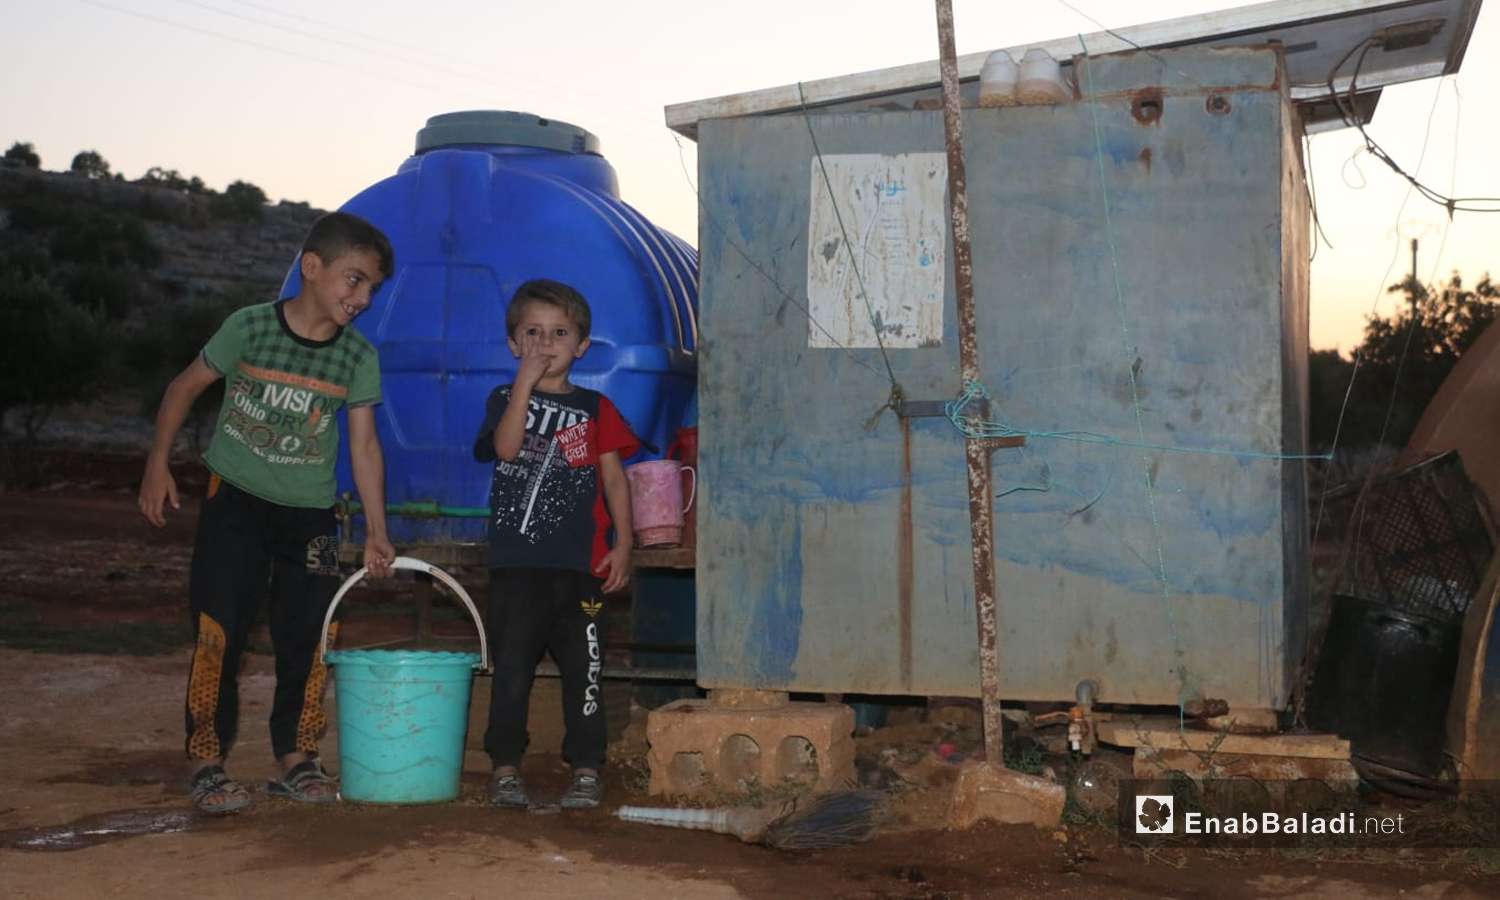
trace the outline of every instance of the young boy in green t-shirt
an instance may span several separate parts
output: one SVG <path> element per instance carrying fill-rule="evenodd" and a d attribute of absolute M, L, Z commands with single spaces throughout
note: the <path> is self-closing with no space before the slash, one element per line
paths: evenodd
<path fill-rule="evenodd" d="M 336 412 L 346 408 L 352 471 L 367 525 L 363 561 L 373 577 L 388 577 L 395 554 L 386 529 L 383 455 L 375 428 L 374 405 L 382 400 L 376 348 L 351 325 L 395 267 L 387 237 L 365 220 L 338 211 L 319 218 L 308 234 L 299 260 L 301 287 L 292 299 L 246 307 L 231 314 L 199 354 L 169 385 L 162 400 L 139 494 L 139 507 L 149 523 L 164 526 L 164 505 L 180 508 L 179 492 L 169 469 L 170 451 L 195 399 L 218 378 L 227 379 L 224 399 L 205 459 L 211 475 L 199 518 L 189 579 L 189 602 L 196 638 L 185 707 L 192 802 L 204 812 L 222 813 L 248 806 L 250 792 L 226 774 L 223 766 L 238 725 L 237 675 L 241 656 L 270 583 L 268 625 L 275 652 L 276 685 L 269 727 L 278 776 L 267 784 L 268 793 L 308 802 L 336 801 L 338 789 L 317 758 L 317 741 L 327 722 L 321 699 L 326 675 L 320 643 L 325 613 L 340 583 L 334 466 L 340 438 Z"/>

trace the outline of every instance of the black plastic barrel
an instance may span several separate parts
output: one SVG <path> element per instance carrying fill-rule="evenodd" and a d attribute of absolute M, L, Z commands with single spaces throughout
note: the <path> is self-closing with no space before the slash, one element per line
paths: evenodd
<path fill-rule="evenodd" d="M 1334 733 L 1350 742 L 1353 755 L 1390 767 L 1425 777 L 1437 776 L 1442 765 L 1447 717 L 1457 664 L 1462 618 L 1423 614 L 1348 595 L 1335 595 L 1321 653 L 1306 697 L 1305 720 L 1311 728 Z"/>

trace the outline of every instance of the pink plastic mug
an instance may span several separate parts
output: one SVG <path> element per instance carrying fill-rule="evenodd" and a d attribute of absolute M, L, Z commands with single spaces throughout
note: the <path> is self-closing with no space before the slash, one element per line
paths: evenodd
<path fill-rule="evenodd" d="M 676 460 L 665 459 L 638 463 L 625 468 L 630 487 L 633 525 L 636 545 L 640 547 L 672 547 L 681 545 L 684 527 L 684 513 L 692 504 L 696 491 L 696 471 Z M 691 486 L 684 491 L 684 474 L 691 475 Z"/>

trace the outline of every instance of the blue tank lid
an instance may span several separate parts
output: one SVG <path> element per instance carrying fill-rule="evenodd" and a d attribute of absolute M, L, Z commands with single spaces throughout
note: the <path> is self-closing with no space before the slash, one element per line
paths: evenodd
<path fill-rule="evenodd" d="M 445 147 L 482 145 L 521 146 L 565 152 L 600 155 L 600 142 L 597 136 L 578 126 L 521 112 L 489 110 L 475 110 L 442 114 L 430 117 L 416 136 L 415 154 Z"/>

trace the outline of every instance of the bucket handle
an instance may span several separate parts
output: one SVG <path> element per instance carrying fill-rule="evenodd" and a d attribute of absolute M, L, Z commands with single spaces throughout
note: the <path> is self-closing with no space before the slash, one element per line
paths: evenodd
<path fill-rule="evenodd" d="M 467 608 L 476 626 L 480 641 L 481 659 L 478 671 L 485 673 L 490 671 L 486 632 L 478 611 L 467 592 L 455 579 L 439 568 L 424 561 L 409 557 L 397 556 L 390 565 L 393 570 L 407 570 L 425 572 L 440 581 L 456 594 Z M 343 582 L 330 603 L 324 619 L 320 644 L 325 653 L 330 650 L 328 632 L 336 609 L 347 592 L 362 580 L 368 571 L 368 567 L 362 567 Z"/>

